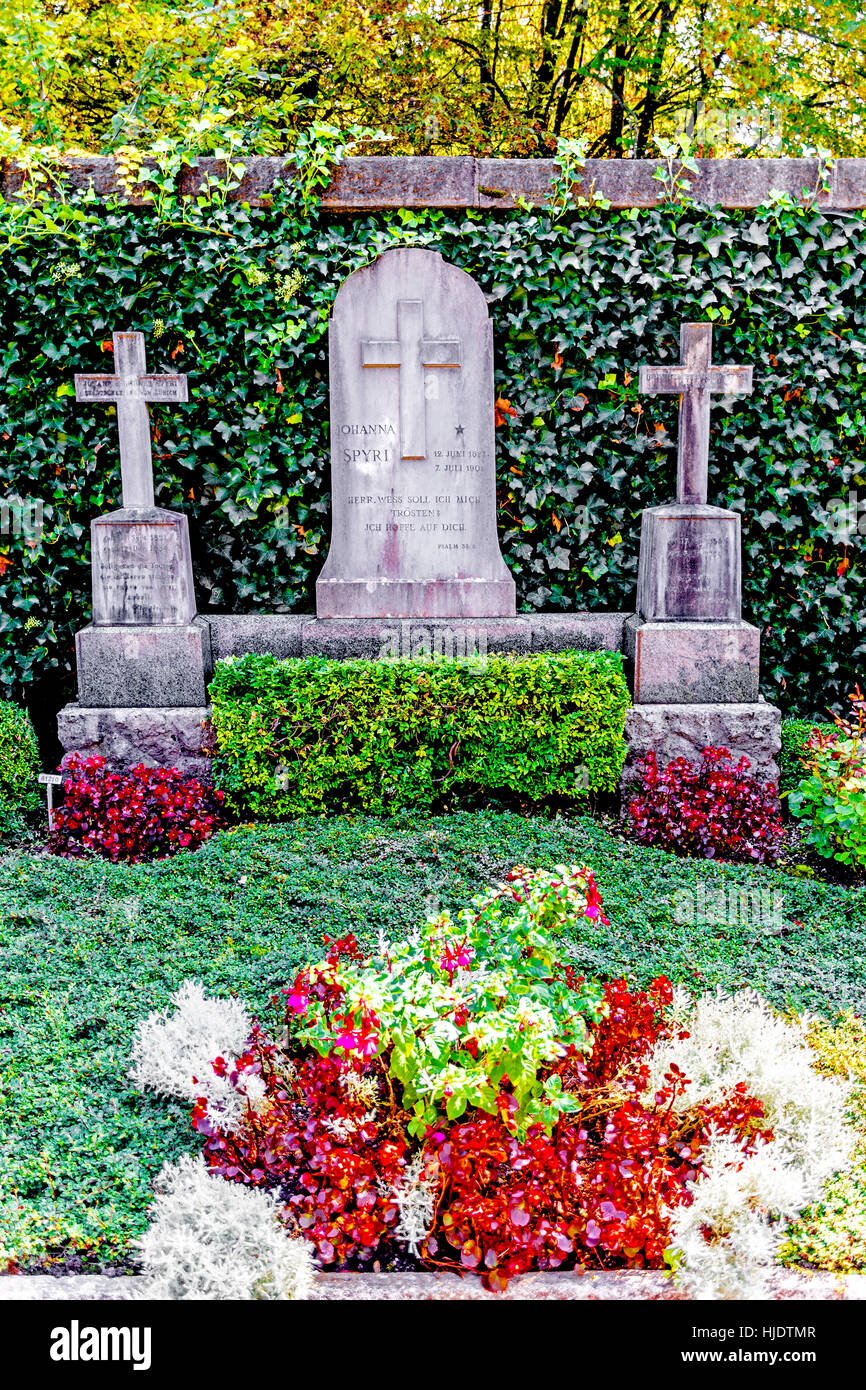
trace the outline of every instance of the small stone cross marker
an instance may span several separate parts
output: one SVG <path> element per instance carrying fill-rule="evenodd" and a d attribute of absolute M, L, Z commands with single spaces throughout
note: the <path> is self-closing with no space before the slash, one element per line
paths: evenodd
<path fill-rule="evenodd" d="M 361 342 L 363 368 L 397 368 L 399 372 L 399 398 L 401 453 L 402 459 L 419 460 L 426 457 L 426 402 L 423 371 L 430 368 L 461 368 L 461 346 L 459 338 L 432 339 L 423 337 L 423 300 L 398 300 L 397 305 L 397 340 L 367 340 Z"/>
<path fill-rule="evenodd" d="M 669 366 L 640 366 L 639 389 L 642 394 L 680 394 L 678 446 L 677 503 L 690 505 L 708 503 L 708 465 L 711 394 L 746 394 L 752 391 L 752 367 L 732 364 L 712 366 L 712 324 L 689 323 L 681 325 L 680 344 L 681 365 Z"/>
<path fill-rule="evenodd" d="M 154 508 L 153 472 L 148 401 L 184 401 L 188 399 L 186 375 L 147 375 L 143 333 L 132 332 L 112 334 L 115 375 L 75 374 L 75 394 L 78 401 L 116 402 L 124 508 Z"/>

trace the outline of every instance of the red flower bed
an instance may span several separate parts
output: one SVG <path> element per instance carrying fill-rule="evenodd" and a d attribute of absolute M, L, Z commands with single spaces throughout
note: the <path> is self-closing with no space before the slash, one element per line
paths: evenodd
<path fill-rule="evenodd" d="M 699 1178 L 710 1125 L 733 1135 L 747 1157 L 759 1136 L 770 1138 L 761 1104 L 738 1085 L 717 1105 L 674 1111 L 674 1101 L 685 1093 L 689 1080 L 673 1066 L 660 1092 L 647 1096 L 648 1056 L 656 1041 L 673 1027 L 665 1017 L 673 992 L 663 976 L 645 991 L 629 989 L 622 979 L 604 987 L 608 1014 L 596 1030 L 591 1054 L 580 1054 L 572 1047 L 541 1079 L 557 1075 L 562 1087 L 580 1099 L 577 1111 L 559 1119 L 549 1134 L 537 1123 L 521 1136 L 513 1120 L 517 1105 L 507 1076 L 500 1085 L 497 1115 L 471 1109 L 459 1122 L 437 1121 L 421 1142 L 409 1138 L 399 1085 L 389 1074 L 386 1056 L 294 1054 L 268 1041 L 257 1027 L 230 1077 L 242 1090 L 245 1076 L 258 1075 L 265 1083 L 265 1100 L 248 1106 L 245 1121 L 233 1130 L 223 1129 L 203 1098 L 196 1104 L 192 1124 L 204 1136 L 208 1166 L 227 1179 L 277 1190 L 288 1227 L 310 1239 L 323 1266 L 386 1267 L 400 1248 L 400 1190 L 413 1159 L 429 1194 L 429 1222 L 416 1251 L 423 1266 L 481 1271 L 487 1288 L 502 1289 L 517 1272 L 562 1267 L 661 1267 L 669 1240 L 670 1209 L 692 1199 L 687 1185 Z M 327 972 L 313 988 L 326 993 L 335 1017 L 341 1017 L 342 997 L 337 978 L 341 956 L 358 955 L 357 942 L 349 936 L 331 945 Z M 305 1006 L 310 982 L 303 971 L 288 994 L 287 1022 Z M 225 1075 L 224 1058 L 214 1066 Z"/>
<path fill-rule="evenodd" d="M 630 802 L 628 814 L 632 833 L 639 842 L 702 857 L 765 862 L 774 860 L 783 831 L 778 806 L 777 788 L 773 783 L 762 784 L 749 774 L 750 761 L 743 756 L 734 768 L 731 752 L 725 748 L 706 747 L 702 753 L 702 763 L 698 768 L 682 757 L 671 762 L 663 772 L 659 770 L 655 753 L 651 751 L 642 762 L 642 788 Z"/>
<path fill-rule="evenodd" d="M 61 770 L 70 775 L 64 784 L 64 804 L 56 811 L 49 846 L 52 852 L 72 858 L 90 849 L 114 861 L 136 862 L 169 856 L 181 850 L 198 848 L 220 823 L 224 794 L 173 768 L 150 768 L 140 764 L 129 772 L 108 771 L 104 759 L 70 753 L 61 762 Z"/>

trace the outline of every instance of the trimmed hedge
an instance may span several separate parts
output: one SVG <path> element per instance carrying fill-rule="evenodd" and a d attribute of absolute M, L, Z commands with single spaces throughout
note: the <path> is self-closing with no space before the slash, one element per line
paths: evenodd
<path fill-rule="evenodd" d="M 0 701 L 0 840 L 5 835 L 23 833 L 24 827 L 21 817 L 22 811 L 35 809 L 40 803 L 39 787 L 36 781 L 40 768 L 37 740 L 32 723 L 26 711 L 11 702 Z"/>
<path fill-rule="evenodd" d="M 157 502 L 189 516 L 199 612 L 312 611 L 314 582 L 326 555 L 330 520 L 327 385 L 327 320 L 339 283 L 390 245 L 412 241 L 430 246 L 474 276 L 488 297 L 494 326 L 496 391 L 516 409 L 496 431 L 499 537 L 523 610 L 633 609 L 642 508 L 671 498 L 676 474 L 676 397 L 639 398 L 638 366 L 678 360 L 681 321 L 714 322 L 714 360 L 754 363 L 754 394 L 713 401 L 709 501 L 729 505 L 743 516 L 745 616 L 762 629 L 762 693 L 792 715 L 821 716 L 829 703 L 842 707 L 862 668 L 866 642 L 857 628 L 866 600 L 861 529 L 839 525 L 838 505 L 866 486 L 866 216 L 773 206 L 755 211 L 683 206 L 616 212 L 395 212 L 337 220 L 321 212 L 306 217 L 277 192 L 271 208 L 187 204 L 167 215 L 80 199 L 29 209 L 0 203 L 0 365 L 0 499 L 38 499 L 44 504 L 44 533 L 0 533 L 0 683 L 13 693 L 50 676 L 58 704 L 72 695 L 73 633 L 90 619 L 89 520 L 120 502 L 115 411 L 74 401 L 72 373 L 111 370 L 110 330 L 131 327 L 145 332 L 150 371 L 189 373 L 190 402 L 153 405 Z"/>
<path fill-rule="evenodd" d="M 529 802 L 561 796 L 578 806 L 587 805 L 592 794 L 615 792 L 625 756 L 623 732 L 629 697 L 620 654 L 565 652 L 524 656 L 490 655 L 482 660 L 343 661 L 320 658 L 282 660 L 253 654 L 219 662 L 210 690 L 217 747 L 214 775 L 232 810 L 269 818 L 355 809 L 376 812 L 465 805 L 482 796 L 518 797 Z"/>
<path fill-rule="evenodd" d="M 814 728 L 823 731 L 833 729 L 833 725 L 826 721 L 792 720 L 783 720 L 781 727 L 781 747 L 779 757 L 780 778 L 779 783 L 780 794 L 794 790 L 809 775 L 799 759 L 805 750 L 805 745 Z"/>

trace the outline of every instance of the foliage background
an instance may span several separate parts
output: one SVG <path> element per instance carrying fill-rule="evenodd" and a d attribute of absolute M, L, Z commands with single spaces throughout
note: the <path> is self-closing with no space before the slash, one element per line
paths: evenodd
<path fill-rule="evenodd" d="M 121 502 L 114 409 L 75 404 L 73 371 L 111 371 L 110 331 L 135 328 L 145 332 L 150 370 L 189 373 L 189 404 L 152 407 L 158 505 L 183 509 L 189 516 L 200 612 L 312 611 L 314 582 L 326 554 L 329 508 L 326 325 L 340 281 L 391 244 L 414 241 L 434 247 L 477 278 L 487 295 L 494 322 L 496 389 L 514 408 L 497 430 L 500 538 L 522 610 L 633 609 L 641 508 L 671 498 L 675 474 L 676 398 L 637 399 L 638 364 L 677 360 L 680 321 L 709 318 L 716 324 L 714 359 L 754 363 L 755 394 L 714 404 L 709 501 L 729 504 L 743 514 L 745 616 L 763 629 L 762 690 L 788 714 L 815 718 L 850 689 L 863 657 L 864 574 L 857 525 L 842 534 L 834 524 L 833 501 L 866 484 L 864 448 L 866 222 L 863 214 L 771 207 L 756 213 L 673 206 L 633 212 L 397 213 L 340 220 L 310 211 L 280 192 L 268 210 L 217 201 L 201 208 L 160 197 L 152 210 L 99 204 L 94 197 L 0 206 L 0 498 L 41 498 L 46 522 L 43 536 L 0 534 L 0 682 L 5 694 L 59 705 L 72 694 L 73 633 L 89 620 L 89 520 Z"/>
<path fill-rule="evenodd" d="M 114 0 L 0 0 L 0 123 L 29 143 L 109 151 L 129 142 L 145 149 L 166 136 L 200 140 L 199 152 L 213 152 L 226 120 L 243 129 L 245 149 L 274 154 L 294 146 L 293 134 L 312 119 L 369 128 L 387 153 L 490 154 L 523 157 L 553 153 L 558 135 L 586 137 L 591 155 L 651 154 L 653 135 L 670 135 L 683 109 L 771 113 L 771 129 L 762 133 L 760 121 L 699 123 L 700 154 L 766 151 L 797 155 L 825 145 L 837 156 L 863 153 L 863 112 L 866 99 L 866 20 L 855 0 L 668 0 L 647 4 L 624 0 L 378 0 L 374 7 L 355 0 Z"/>

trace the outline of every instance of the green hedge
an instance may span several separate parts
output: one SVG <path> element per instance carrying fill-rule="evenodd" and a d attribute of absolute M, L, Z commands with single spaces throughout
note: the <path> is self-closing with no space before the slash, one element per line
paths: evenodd
<path fill-rule="evenodd" d="M 490 655 L 482 660 L 344 661 L 315 658 L 284 660 L 254 654 L 218 663 L 210 691 L 217 748 L 215 776 L 233 810 L 267 818 L 357 809 L 371 812 L 464 805 L 481 796 L 536 800 L 565 797 L 576 805 L 587 805 L 593 794 L 615 792 L 625 756 L 623 729 L 629 698 L 620 654 L 563 652 L 551 655 Z"/>
<path fill-rule="evenodd" d="M 620 212 L 584 210 L 555 221 L 548 212 L 406 212 L 338 219 L 318 212 L 306 218 L 277 193 L 272 208 L 189 206 L 168 216 L 81 199 L 29 211 L 0 203 L 0 498 L 36 498 L 44 503 L 44 535 L 0 535 L 0 681 L 11 693 L 50 675 L 59 701 L 70 696 L 74 631 L 89 621 L 89 520 L 120 502 L 114 409 L 74 402 L 72 374 L 111 369 L 112 357 L 101 346 L 118 327 L 144 331 L 151 371 L 189 373 L 189 404 L 153 404 L 158 504 L 188 513 L 200 612 L 312 611 L 313 585 L 327 552 L 329 517 L 327 317 L 345 276 L 400 239 L 427 243 L 473 275 L 488 295 L 494 327 L 496 389 L 518 411 L 498 428 L 499 534 L 523 610 L 633 609 L 641 509 L 672 497 L 676 468 L 676 397 L 637 398 L 639 364 L 677 361 L 680 322 L 712 319 L 715 360 L 754 364 L 755 394 L 713 404 L 709 501 L 729 504 L 743 516 L 745 616 L 762 628 L 762 692 L 790 713 L 809 718 L 846 701 L 866 652 L 857 621 L 866 606 L 866 572 L 857 525 L 846 547 L 833 531 L 831 502 L 866 487 L 866 221 L 863 214 L 767 209 L 758 212 L 687 207 Z"/>
<path fill-rule="evenodd" d="M 780 777 L 779 784 L 780 794 L 794 789 L 808 776 L 799 758 L 805 751 L 805 745 L 815 727 L 823 732 L 835 727 L 826 721 L 794 720 L 783 720 L 781 727 L 781 746 L 779 758 Z"/>
<path fill-rule="evenodd" d="M 31 720 L 26 712 L 13 703 L 0 700 L 0 837 L 23 833 L 24 825 L 20 815 L 23 811 L 35 809 L 40 803 L 39 787 L 36 780 L 40 769 L 37 741 Z"/>

